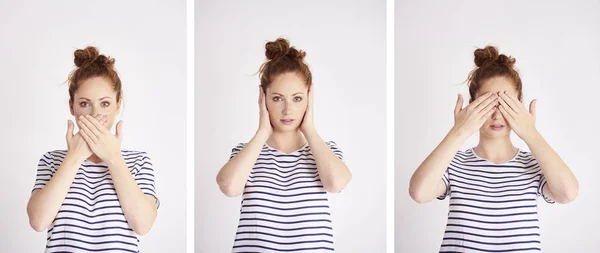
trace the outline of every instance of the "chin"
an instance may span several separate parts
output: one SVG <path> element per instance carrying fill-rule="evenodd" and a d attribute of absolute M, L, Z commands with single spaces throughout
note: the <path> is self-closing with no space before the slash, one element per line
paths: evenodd
<path fill-rule="evenodd" d="M 274 125 L 274 129 L 279 132 L 290 132 L 297 131 L 299 126 L 295 125 L 287 125 L 279 124 L 275 126 Z"/>
<path fill-rule="evenodd" d="M 510 137 L 510 130 L 506 129 L 502 131 L 495 131 L 491 130 L 481 131 L 481 134 L 487 138 L 492 139 L 498 139 L 503 138 Z"/>

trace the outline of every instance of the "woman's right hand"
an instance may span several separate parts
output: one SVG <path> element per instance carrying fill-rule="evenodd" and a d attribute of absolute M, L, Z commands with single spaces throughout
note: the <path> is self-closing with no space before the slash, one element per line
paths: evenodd
<path fill-rule="evenodd" d="M 485 93 L 463 109 L 463 97 L 459 93 L 454 113 L 455 124 L 453 130 L 465 138 L 469 137 L 481 128 L 488 118 L 497 110 L 498 100 L 498 95 L 494 93 Z"/>
<path fill-rule="evenodd" d="M 93 153 L 86 142 L 83 138 L 79 132 L 74 135 L 74 124 L 72 120 L 68 120 L 68 127 L 66 137 L 68 149 L 68 155 L 72 155 L 75 159 L 79 161 L 83 161 L 91 156 Z M 106 126 L 108 122 L 105 118 L 102 122 L 103 125 Z M 102 118 L 102 115 L 96 115 L 95 118 L 99 120 Z"/>
<path fill-rule="evenodd" d="M 260 113 L 259 125 L 258 132 L 261 132 L 266 133 L 267 137 L 268 136 L 273 132 L 272 125 L 271 125 L 269 113 L 266 106 L 266 94 L 262 87 L 262 86 L 259 85 L 259 97 L 258 102 Z"/>

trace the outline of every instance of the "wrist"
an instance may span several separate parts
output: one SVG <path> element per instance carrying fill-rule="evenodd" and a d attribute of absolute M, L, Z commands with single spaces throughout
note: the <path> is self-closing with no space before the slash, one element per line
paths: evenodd
<path fill-rule="evenodd" d="M 467 133 L 463 130 L 456 127 L 453 127 L 449 132 L 447 135 L 447 137 L 461 142 L 461 143 L 467 140 L 470 136 L 471 135 Z"/>
<path fill-rule="evenodd" d="M 271 131 L 267 129 L 260 129 L 256 131 L 254 138 L 262 142 L 266 142 L 269 137 L 271 133 Z"/>
<path fill-rule="evenodd" d="M 543 140 L 543 138 L 539 132 L 535 128 L 531 130 L 528 133 L 522 137 L 523 141 L 529 146 L 534 143 L 538 142 L 539 140 Z"/>
<path fill-rule="evenodd" d="M 109 167 L 110 168 L 115 165 L 121 162 L 124 162 L 124 159 L 121 153 L 122 152 L 117 152 L 119 153 L 115 153 L 108 157 L 104 161 Z"/>

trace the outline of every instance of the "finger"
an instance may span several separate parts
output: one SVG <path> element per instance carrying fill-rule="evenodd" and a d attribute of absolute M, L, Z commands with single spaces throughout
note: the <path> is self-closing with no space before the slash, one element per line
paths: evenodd
<path fill-rule="evenodd" d="M 107 131 L 106 128 L 102 127 L 102 125 L 99 120 L 98 120 L 95 118 L 88 115 L 86 117 L 89 123 L 91 123 L 91 126 L 89 126 L 91 130 L 98 130 L 96 131 L 102 134 L 106 132 Z M 100 115 L 99 115 L 99 117 L 104 117 Z M 94 133 L 96 133 L 95 131 Z"/>
<path fill-rule="evenodd" d="M 73 137 L 74 133 L 73 135 L 74 129 L 74 125 L 72 121 L 70 120 L 68 120 L 68 127 L 66 135 L 66 139 L 69 140 Z"/>
<path fill-rule="evenodd" d="M 463 102 L 463 98 L 461 94 L 458 94 L 458 96 L 456 104 L 454 111 L 455 118 L 457 115 L 458 117 L 458 115 L 462 109 L 464 101 Z"/>
<path fill-rule="evenodd" d="M 92 135 L 97 138 L 98 138 L 102 135 L 100 131 L 97 128 L 90 120 L 87 116 L 85 117 L 81 116 L 83 117 L 80 117 L 80 126 L 81 130 L 86 130 L 88 134 L 91 138 L 92 136 Z"/>
<path fill-rule="evenodd" d="M 535 99 L 530 102 L 529 110 L 530 114 L 534 117 L 535 120 L 536 116 L 536 107 L 537 99 Z"/>
<path fill-rule="evenodd" d="M 492 96 L 492 93 L 487 92 L 476 99 L 469 105 L 475 107 L 476 107 L 487 99 L 491 96 Z"/>
<path fill-rule="evenodd" d="M 259 95 L 258 100 L 259 106 L 262 102 L 262 95 L 263 97 L 262 86 L 260 85 L 258 85 L 259 89 Z"/>
<path fill-rule="evenodd" d="M 502 114 L 505 119 L 512 125 L 512 123 L 514 120 L 514 116 L 509 112 L 507 107 L 501 104 L 498 108 Z"/>
<path fill-rule="evenodd" d="M 497 99 L 498 101 L 498 96 L 495 94 L 491 94 L 490 96 L 480 103 L 475 107 L 475 111 L 478 113 L 481 113 L 486 108 L 490 105 L 492 105 L 494 106 L 498 104 Z"/>
<path fill-rule="evenodd" d="M 484 120 L 486 120 L 492 116 L 494 112 L 495 113 L 498 109 L 498 107 L 494 106 L 492 106 L 490 110 L 486 111 L 482 118 Z"/>
<path fill-rule="evenodd" d="M 123 121 L 121 120 L 117 123 L 116 128 L 116 137 L 120 140 L 122 140 L 122 125 Z"/>
<path fill-rule="evenodd" d="M 104 119 L 101 121 L 102 126 L 106 128 L 108 128 L 108 117 L 106 115 L 102 118 Z"/>
<path fill-rule="evenodd" d="M 521 111 L 520 109 L 522 109 L 519 107 L 523 107 L 522 103 L 520 101 L 516 100 L 506 93 L 506 91 L 500 93 L 500 96 L 513 111 L 517 113 Z"/>
<path fill-rule="evenodd" d="M 482 119 L 486 120 L 492 114 L 489 114 L 489 112 L 494 110 L 495 107 L 496 109 L 496 103 L 489 103 L 487 106 L 482 109 L 479 113 L 479 115 L 481 115 L 480 119 Z"/>
<path fill-rule="evenodd" d="M 507 115 L 509 115 L 514 118 L 516 115 L 517 114 L 511 106 L 510 108 L 510 106 L 506 100 L 501 97 L 500 98 L 499 100 L 500 106 L 504 107 L 505 112 L 506 110 Z"/>
<path fill-rule="evenodd" d="M 85 127 L 80 130 L 79 133 L 83 138 L 85 141 L 90 147 L 91 148 L 96 142 L 94 137 L 91 137 L 94 135 L 88 132 L 90 131 Z"/>

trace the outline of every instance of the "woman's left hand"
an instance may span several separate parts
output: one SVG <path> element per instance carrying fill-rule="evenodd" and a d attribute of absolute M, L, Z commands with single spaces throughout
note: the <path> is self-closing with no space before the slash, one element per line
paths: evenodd
<path fill-rule="evenodd" d="M 313 118 L 313 94 L 312 85 L 311 85 L 308 90 L 308 99 L 307 108 L 304 115 L 303 120 L 300 126 L 300 129 L 305 135 L 310 132 L 314 132 L 315 128 Z"/>
<path fill-rule="evenodd" d="M 116 126 L 116 135 L 114 135 L 96 119 L 89 115 L 79 117 L 80 133 L 94 154 L 95 154 L 101 159 L 106 162 L 113 161 L 121 156 L 122 126 L 122 121 L 119 121 Z"/>
<path fill-rule="evenodd" d="M 504 92 L 500 92 L 498 100 L 500 104 L 498 108 L 512 129 L 520 138 L 524 140 L 529 137 L 534 135 L 537 131 L 535 127 L 536 113 L 536 100 L 531 101 L 529 108 L 529 110 L 517 99 L 509 95 Z"/>

